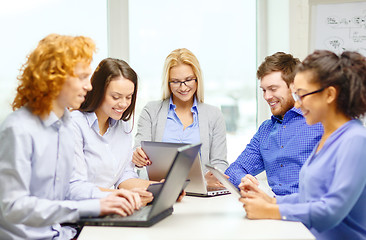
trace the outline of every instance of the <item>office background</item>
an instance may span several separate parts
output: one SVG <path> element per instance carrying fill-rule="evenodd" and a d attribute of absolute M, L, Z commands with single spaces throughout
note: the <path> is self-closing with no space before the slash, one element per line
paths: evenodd
<path fill-rule="evenodd" d="M 16 78 L 27 54 L 35 47 L 39 40 L 51 33 L 89 36 L 96 41 L 98 49 L 92 65 L 93 70 L 102 59 L 110 56 L 120 58 L 129 62 L 139 75 L 140 85 L 136 110 L 135 124 L 143 106 L 149 101 L 160 99 L 161 93 L 161 74 L 165 57 L 174 49 L 184 47 L 193 51 L 200 61 L 205 81 L 205 102 L 220 107 L 225 114 L 228 133 L 228 161 L 233 162 L 249 141 L 261 122 L 270 116 L 268 105 L 264 101 L 255 76 L 257 66 L 263 61 L 264 57 L 278 51 L 288 52 L 302 59 L 309 53 L 309 12 L 311 4 L 353 1 L 319 0 L 201 0 L 104 0 L 16 0 L 10 1 L 0 0 L 0 28 L 2 32 L 0 40 L 1 57 L 0 62 L 0 123 L 11 111 L 10 105 L 14 97 L 17 82 Z"/>

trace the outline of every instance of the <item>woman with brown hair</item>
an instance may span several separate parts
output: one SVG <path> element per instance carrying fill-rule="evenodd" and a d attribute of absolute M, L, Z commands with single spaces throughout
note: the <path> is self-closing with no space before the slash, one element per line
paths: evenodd
<path fill-rule="evenodd" d="M 86 95 L 85 100 L 77 111 L 73 111 L 72 113 L 76 143 L 75 149 L 76 153 L 76 174 L 75 179 L 85 179 L 95 184 L 105 191 L 111 191 L 122 188 L 131 189 L 138 192 L 146 203 L 152 200 L 152 194 L 144 191 L 151 182 L 143 179 L 139 179 L 134 170 L 134 166 L 131 161 L 132 159 L 132 144 L 131 127 L 128 121 L 134 115 L 137 91 L 138 87 L 138 77 L 134 70 L 123 60 L 111 58 L 106 58 L 100 62 L 92 76 L 91 81 L 93 89 Z"/>

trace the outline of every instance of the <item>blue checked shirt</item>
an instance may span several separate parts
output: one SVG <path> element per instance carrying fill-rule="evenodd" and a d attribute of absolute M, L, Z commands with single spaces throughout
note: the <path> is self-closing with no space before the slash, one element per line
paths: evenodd
<path fill-rule="evenodd" d="M 230 177 L 229 179 L 234 185 L 238 186 L 242 178 L 247 174 L 256 175 L 265 170 L 267 175 L 268 182 L 273 192 L 277 195 L 285 195 L 298 192 L 299 182 L 299 173 L 302 166 L 323 134 L 323 129 L 320 123 L 311 126 L 307 125 L 305 119 L 302 115 L 300 109 L 293 108 L 287 112 L 282 120 L 274 116 L 269 120 L 263 122 L 254 136 L 236 161 L 229 166 L 225 173 Z"/>

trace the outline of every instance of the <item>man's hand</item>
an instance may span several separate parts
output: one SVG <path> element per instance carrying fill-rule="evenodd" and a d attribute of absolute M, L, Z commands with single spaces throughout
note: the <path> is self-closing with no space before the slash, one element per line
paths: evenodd
<path fill-rule="evenodd" d="M 100 199 L 100 207 L 101 209 L 100 216 L 103 216 L 109 214 L 117 214 L 123 216 L 125 216 L 133 214 L 134 210 L 140 208 L 141 204 L 141 200 L 138 194 L 137 193 L 133 193 L 127 190 L 121 189 L 115 191 L 110 194 L 105 198 Z"/>
<path fill-rule="evenodd" d="M 207 183 L 207 187 L 210 188 L 225 188 L 221 182 L 209 171 L 205 174 L 205 178 Z M 230 177 L 226 175 L 225 175 L 228 179 Z"/>

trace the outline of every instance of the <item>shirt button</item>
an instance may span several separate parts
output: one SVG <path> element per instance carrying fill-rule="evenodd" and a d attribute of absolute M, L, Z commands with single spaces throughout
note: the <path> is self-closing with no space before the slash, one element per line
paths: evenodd
<path fill-rule="evenodd" d="M 284 146 L 281 146 L 281 148 L 284 148 Z"/>
<path fill-rule="evenodd" d="M 286 128 L 285 124 L 283 127 L 284 128 Z"/>
<path fill-rule="evenodd" d="M 283 167 L 283 164 L 279 165 L 282 167 Z"/>
<path fill-rule="evenodd" d="M 282 186 L 282 184 L 279 184 L 279 186 Z"/>
<path fill-rule="evenodd" d="M 285 216 L 282 217 L 283 220 L 287 220 L 287 217 Z"/>

